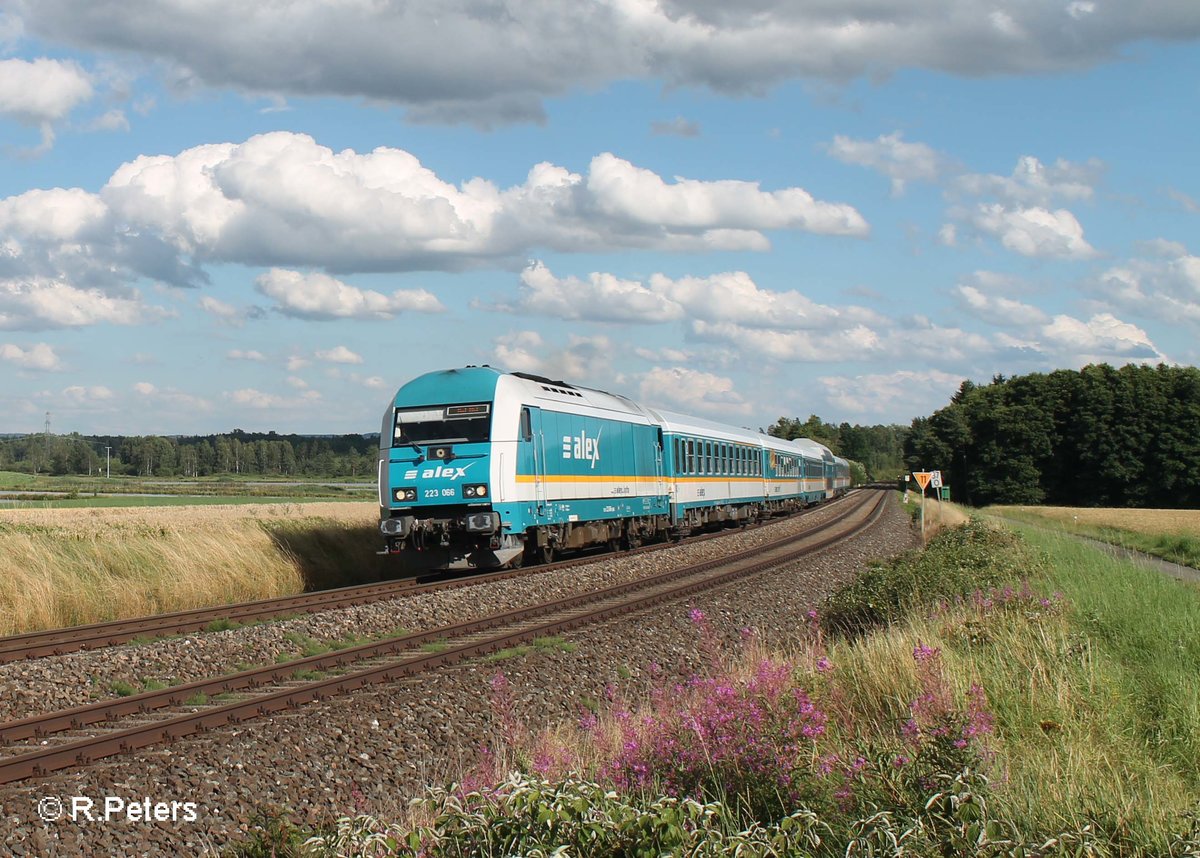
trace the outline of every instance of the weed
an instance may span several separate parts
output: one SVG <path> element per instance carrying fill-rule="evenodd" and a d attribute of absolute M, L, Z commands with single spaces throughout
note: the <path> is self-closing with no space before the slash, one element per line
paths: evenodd
<path fill-rule="evenodd" d="M 205 631 L 210 632 L 216 632 L 235 629 L 242 628 L 244 624 L 228 618 L 219 618 L 212 621 L 205 627 Z"/>
<path fill-rule="evenodd" d="M 120 697 L 130 696 L 138 692 L 138 688 L 127 682 L 119 680 L 114 680 L 109 685 L 110 692 Z"/>

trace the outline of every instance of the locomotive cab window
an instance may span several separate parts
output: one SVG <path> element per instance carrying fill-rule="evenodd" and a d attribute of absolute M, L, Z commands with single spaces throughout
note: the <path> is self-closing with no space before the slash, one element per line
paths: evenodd
<path fill-rule="evenodd" d="M 393 436 L 393 446 L 418 445 L 438 443 L 476 443 L 488 441 L 490 437 L 491 411 L 489 403 L 448 405 L 434 408 L 396 409 Z"/>
<path fill-rule="evenodd" d="M 522 407 L 520 414 L 519 436 L 522 441 L 531 441 L 533 437 L 531 413 L 529 407 Z"/>

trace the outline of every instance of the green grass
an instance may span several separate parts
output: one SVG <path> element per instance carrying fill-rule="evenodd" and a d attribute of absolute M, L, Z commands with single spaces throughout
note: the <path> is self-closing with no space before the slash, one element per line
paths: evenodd
<path fill-rule="evenodd" d="M 574 652 L 579 645 L 557 636 L 535 638 L 530 644 L 521 645 L 500 650 L 485 657 L 485 661 L 492 663 L 523 657 L 535 653 L 548 653 L 558 651 L 569 653 Z"/>
<path fill-rule="evenodd" d="M 903 677 L 906 656 L 918 642 L 942 651 L 949 682 L 960 694 L 973 682 L 983 686 L 996 722 L 996 756 L 989 772 L 997 782 L 990 809 L 1031 839 L 1090 825 L 1113 851 L 1093 854 L 1166 856 L 1170 834 L 1200 804 L 1200 606 L 1200 589 L 1113 557 L 1064 534 L 1017 525 L 1022 543 L 992 545 L 993 564 L 968 543 L 937 538 L 923 559 L 905 558 L 894 580 L 912 582 L 914 592 L 930 592 L 924 575 L 944 578 L 947 569 L 970 566 L 988 570 L 983 579 L 997 587 L 1026 574 L 1035 593 L 1062 595 L 1047 607 L 989 608 L 976 599 L 930 612 L 928 600 L 906 600 L 906 610 L 888 613 L 892 625 L 831 647 L 830 659 L 855 679 L 849 685 L 860 690 L 847 703 L 879 724 L 906 717 L 902 702 L 911 698 Z"/>
<path fill-rule="evenodd" d="M 1117 527 L 1071 522 L 1064 522 L 1042 516 L 1034 512 L 1008 508 L 1000 510 L 985 510 L 1004 519 L 1082 535 L 1110 544 L 1134 550 L 1185 566 L 1200 569 L 1200 537 L 1190 533 L 1145 533 Z"/>
<path fill-rule="evenodd" d="M 133 695 L 139 691 L 137 687 L 127 682 L 116 680 L 109 684 L 109 690 L 115 695 L 119 697 L 125 697 Z"/>

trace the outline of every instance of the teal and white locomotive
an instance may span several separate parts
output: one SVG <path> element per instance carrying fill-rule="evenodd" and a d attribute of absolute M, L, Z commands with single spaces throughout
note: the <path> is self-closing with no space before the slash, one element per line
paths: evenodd
<path fill-rule="evenodd" d="M 816 442 L 783 440 L 757 432 L 642 406 L 625 397 L 519 372 L 505 372 L 486 366 L 431 372 L 399 388 L 383 417 L 379 469 L 379 500 L 386 553 L 409 554 L 420 567 L 489 568 L 552 560 L 559 551 L 595 545 L 630 548 L 648 539 L 678 536 L 711 523 L 744 521 L 822 501 L 849 488 L 849 465 Z"/>

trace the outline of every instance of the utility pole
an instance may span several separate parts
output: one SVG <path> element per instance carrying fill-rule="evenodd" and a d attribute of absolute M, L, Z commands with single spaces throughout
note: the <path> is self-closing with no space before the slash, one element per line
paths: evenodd
<path fill-rule="evenodd" d="M 111 446 L 105 446 L 106 454 L 106 479 L 111 477 Z"/>

